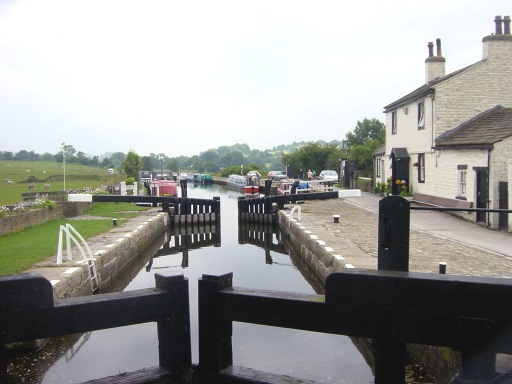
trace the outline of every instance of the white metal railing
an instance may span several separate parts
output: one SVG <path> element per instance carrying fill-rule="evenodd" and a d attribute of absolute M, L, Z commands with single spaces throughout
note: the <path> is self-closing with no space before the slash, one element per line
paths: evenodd
<path fill-rule="evenodd" d="M 297 205 L 293 207 L 290 213 L 289 227 L 291 224 L 292 219 L 293 221 L 293 214 L 297 209 L 298 211 L 298 221 L 301 221 L 301 206 L 299 205 Z"/>
<path fill-rule="evenodd" d="M 312 180 L 300 180 L 299 185 L 296 190 L 296 194 L 306 193 L 313 192 L 329 192 L 334 190 L 333 184 L 336 182 L 332 181 Z M 285 195 L 290 194 L 292 186 L 296 180 L 284 180 L 279 183 L 278 189 L 278 194 Z"/>
<path fill-rule="evenodd" d="M 60 225 L 58 242 L 57 259 L 57 265 L 62 264 L 63 250 L 63 234 L 66 233 L 66 250 L 67 260 L 70 261 L 73 259 L 72 248 L 71 243 L 73 242 L 81 253 L 83 262 L 88 264 L 89 277 L 92 285 L 93 291 L 97 291 L 97 275 L 96 271 L 95 260 L 90 249 L 90 248 L 84 238 L 68 223 L 65 225 Z M 86 251 L 83 250 L 85 246 Z M 77 240 L 77 236 L 80 241 Z"/>

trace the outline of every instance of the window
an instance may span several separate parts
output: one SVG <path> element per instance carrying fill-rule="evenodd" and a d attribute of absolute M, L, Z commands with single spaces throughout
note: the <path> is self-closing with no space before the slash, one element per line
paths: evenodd
<path fill-rule="evenodd" d="M 465 198 L 466 197 L 467 177 L 467 166 L 465 165 L 460 165 L 456 168 L 458 168 L 458 196 L 461 197 Z"/>
<path fill-rule="evenodd" d="M 425 181 L 425 157 L 424 153 L 420 153 L 422 154 L 418 154 L 417 169 L 418 167 L 418 182 L 420 183 L 424 183 Z"/>
<path fill-rule="evenodd" d="M 381 159 L 380 157 L 376 157 L 375 160 L 375 175 L 376 177 L 380 177 L 381 175 Z"/>
<path fill-rule="evenodd" d="M 392 134 L 397 134 L 397 112 L 395 111 L 393 112 L 392 113 Z"/>
<path fill-rule="evenodd" d="M 418 130 L 426 128 L 425 127 L 425 123 L 424 106 L 424 102 L 419 102 L 418 105 Z"/>

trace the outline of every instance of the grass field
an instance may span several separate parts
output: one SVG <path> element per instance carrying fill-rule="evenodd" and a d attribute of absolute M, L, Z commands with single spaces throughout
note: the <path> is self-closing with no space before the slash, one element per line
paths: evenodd
<path fill-rule="evenodd" d="M 35 227 L 31 227 L 24 230 L 6 235 L 0 237 L 0 275 L 5 275 L 23 272 L 31 268 L 35 264 L 57 254 L 59 227 L 71 221 L 64 219 L 57 219 Z M 118 219 L 119 226 L 128 219 L 136 216 L 138 211 L 144 211 L 149 208 L 127 203 L 99 203 L 94 205 L 83 214 L 102 217 L 106 219 L 80 220 L 72 220 L 71 225 L 86 239 L 112 229 L 112 218 Z"/>
<path fill-rule="evenodd" d="M 25 192 L 36 192 L 43 193 L 51 191 L 60 191 L 64 190 L 64 171 L 62 163 L 52 162 L 3 161 L 0 161 L 0 205 L 4 205 L 13 204 L 22 200 L 21 194 Z M 77 164 L 70 164 L 66 163 L 65 170 L 66 190 L 78 190 L 88 187 L 94 189 L 102 185 L 106 185 L 118 182 L 124 180 L 125 176 L 116 174 L 112 175 L 107 173 L 106 169 L 99 167 L 94 167 Z M 29 185 L 34 187 L 29 190 Z"/>

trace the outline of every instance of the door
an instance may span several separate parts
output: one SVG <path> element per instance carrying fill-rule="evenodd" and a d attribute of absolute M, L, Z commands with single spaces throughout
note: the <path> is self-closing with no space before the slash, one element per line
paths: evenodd
<path fill-rule="evenodd" d="M 475 169 L 476 173 L 476 208 L 488 208 L 489 193 L 488 186 L 488 168 L 483 168 L 481 169 Z M 486 222 L 487 212 L 477 212 L 476 217 L 476 222 Z"/>
<path fill-rule="evenodd" d="M 498 187 L 499 200 L 499 204 L 498 209 L 509 209 L 508 194 L 508 182 L 500 182 Z M 499 229 L 502 230 L 508 231 L 509 218 L 509 214 L 500 212 L 499 215 Z"/>

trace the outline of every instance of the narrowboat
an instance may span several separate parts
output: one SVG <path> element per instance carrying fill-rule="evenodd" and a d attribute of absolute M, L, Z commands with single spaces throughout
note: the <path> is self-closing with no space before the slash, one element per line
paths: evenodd
<path fill-rule="evenodd" d="M 152 196 L 163 196 L 178 197 L 178 182 L 171 180 L 152 180 L 150 183 L 150 190 Z"/>
<path fill-rule="evenodd" d="M 227 181 L 227 187 L 229 188 L 245 194 L 251 194 L 249 195 L 259 194 L 259 179 L 254 177 L 233 174 L 228 176 Z"/>

